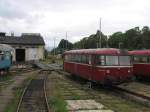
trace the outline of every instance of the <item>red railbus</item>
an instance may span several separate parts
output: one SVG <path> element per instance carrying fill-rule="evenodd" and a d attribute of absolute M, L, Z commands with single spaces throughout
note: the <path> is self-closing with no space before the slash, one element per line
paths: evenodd
<path fill-rule="evenodd" d="M 132 76 L 132 72 L 133 72 L 131 63 L 130 56 L 127 51 L 125 51 L 113 48 L 103 48 L 101 49 L 88 49 L 76 50 L 66 51 L 64 54 L 64 71 L 71 73 L 71 74 L 79 76 L 88 80 L 89 80 L 103 84 L 114 84 L 123 82 L 131 78 Z"/>
<path fill-rule="evenodd" d="M 132 55 L 133 67 L 133 73 L 138 77 L 145 77 L 143 76 L 148 77 L 150 77 L 150 50 L 133 50 L 135 51 L 130 51 L 128 52 Z"/>

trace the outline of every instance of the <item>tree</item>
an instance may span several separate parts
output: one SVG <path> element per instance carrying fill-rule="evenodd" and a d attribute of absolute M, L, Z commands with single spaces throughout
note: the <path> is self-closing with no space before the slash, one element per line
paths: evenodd
<path fill-rule="evenodd" d="M 121 32 L 117 32 L 113 34 L 109 37 L 108 42 L 109 47 L 115 48 L 119 48 L 120 44 L 122 43 L 123 45 L 124 41 L 124 34 Z"/>
<path fill-rule="evenodd" d="M 148 49 L 150 49 L 150 30 L 148 26 L 144 26 L 142 29 L 142 47 Z"/>
<path fill-rule="evenodd" d="M 88 37 L 86 37 L 77 42 L 73 45 L 74 47 L 74 49 L 86 49 L 93 48 L 97 48 L 99 43 L 100 38 L 99 34 L 100 36 L 99 32 L 100 33 L 100 31 L 99 31 L 98 30 L 96 34 L 93 34 Z M 101 45 L 102 47 L 106 47 L 107 45 L 107 36 L 106 36 L 101 32 Z"/>
<path fill-rule="evenodd" d="M 124 34 L 125 38 L 124 36 L 124 42 L 125 48 L 126 48 L 130 50 L 137 49 L 141 49 L 142 47 L 142 41 L 141 32 L 139 28 L 140 27 L 135 27 L 135 28 L 127 30 Z"/>

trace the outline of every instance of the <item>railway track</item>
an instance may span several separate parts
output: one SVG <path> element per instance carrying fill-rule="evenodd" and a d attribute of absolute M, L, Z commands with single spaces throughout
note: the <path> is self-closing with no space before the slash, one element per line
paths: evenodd
<path fill-rule="evenodd" d="M 83 85 L 87 84 L 88 85 L 86 87 L 92 88 L 91 89 L 91 90 L 96 92 L 97 90 L 97 92 L 101 90 L 102 88 L 105 91 L 107 91 L 115 95 L 115 96 L 119 96 L 123 98 L 131 100 L 142 104 L 146 106 L 150 107 L 150 87 L 147 85 L 140 83 L 135 82 L 129 83 L 127 84 L 129 85 L 124 86 L 126 85 L 113 86 L 109 87 L 101 86 L 97 84 L 93 83 L 95 84 L 93 84 L 89 82 L 87 83 L 86 81 L 81 83 L 79 83 Z M 59 71 L 59 73 L 64 75 L 65 74 L 66 76 L 66 73 L 61 71 Z M 93 92 L 91 93 L 94 95 L 96 95 Z M 87 88 L 81 88 L 83 89 L 87 89 Z M 68 75 L 67 76 L 68 78 Z"/>
<path fill-rule="evenodd" d="M 46 74 L 43 72 L 39 72 L 38 76 L 34 79 L 32 79 L 26 88 L 25 88 L 20 100 L 17 108 L 17 112 L 49 112 L 49 108 L 47 100 L 47 94 L 46 96 L 45 86 Z"/>
<path fill-rule="evenodd" d="M 134 101 L 144 105 L 150 107 L 150 89 L 149 85 L 138 82 L 130 82 L 132 83 L 127 83 L 117 86 L 106 87 L 100 86 L 102 88 L 109 91 L 113 94 L 117 96 L 121 96 L 120 97 Z M 95 91 L 99 91 L 99 85 L 97 84 L 93 84 L 88 82 L 88 85 L 87 82 L 87 81 L 84 82 L 80 84 L 86 85 L 87 84 L 87 87 L 91 87 L 92 85 L 92 90 Z M 69 73 L 67 73 L 61 70 L 57 70 L 57 68 L 55 71 L 68 77 L 69 75 Z M 81 81 L 83 81 L 82 79 Z M 82 89 L 84 89 L 83 87 Z"/>
<path fill-rule="evenodd" d="M 91 99 L 99 103 L 104 105 L 106 110 L 112 110 L 115 112 L 148 112 L 150 111 L 149 107 L 147 107 L 138 103 L 136 103 L 127 99 L 122 98 L 115 95 L 108 89 L 102 87 L 98 85 L 93 85 L 92 88 L 89 88 L 87 82 L 83 80 L 82 82 L 82 79 L 77 80 L 69 75 L 70 74 L 64 73 L 67 75 L 62 74 L 59 72 L 53 71 L 51 75 L 49 75 L 49 82 L 53 84 L 49 84 L 52 85 L 54 85 L 60 89 L 58 90 L 59 92 L 65 100 L 91 100 Z"/>
<path fill-rule="evenodd" d="M 114 91 L 124 95 L 124 97 L 126 97 L 132 100 L 138 101 L 139 102 L 145 105 L 150 107 L 150 89 L 149 85 L 138 82 L 133 82 L 129 83 L 116 86 L 111 87 L 115 90 Z"/>
<path fill-rule="evenodd" d="M 135 101 L 146 106 L 150 107 L 150 89 L 149 85 L 143 84 L 139 82 L 138 83 L 136 82 L 131 82 L 133 83 L 122 84 L 124 85 L 115 86 L 107 87 L 107 90 L 111 93 L 113 94 L 121 97 L 127 99 L 134 101 Z M 60 74 L 62 74 L 68 77 L 69 75 L 70 77 L 70 74 L 65 72 L 60 69 L 54 69 L 56 65 L 53 68 L 52 66 L 54 65 L 48 65 L 49 67 Z M 92 91 L 98 92 L 99 90 L 99 85 L 98 87 L 96 83 L 96 86 L 92 86 Z M 86 80 L 85 83 L 83 83 L 84 86 L 87 82 Z M 91 86 L 89 82 L 88 88 L 89 87 Z M 94 95 L 96 95 L 93 92 L 91 93 Z M 84 89 L 88 89 L 86 88 L 81 88 Z M 104 89 L 106 90 L 105 86 Z"/>

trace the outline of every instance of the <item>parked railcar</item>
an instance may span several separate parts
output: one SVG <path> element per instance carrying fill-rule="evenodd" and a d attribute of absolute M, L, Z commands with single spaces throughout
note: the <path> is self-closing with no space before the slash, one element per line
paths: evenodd
<path fill-rule="evenodd" d="M 71 73 L 71 74 L 79 76 L 88 80 L 89 80 L 103 84 L 117 84 L 131 79 L 132 77 L 132 71 L 133 73 L 130 57 L 127 51 L 111 48 L 103 48 L 101 49 L 90 49 L 74 50 L 68 51 L 64 53 L 64 71 Z"/>
<path fill-rule="evenodd" d="M 9 46 L 5 44 L 0 44 L 0 73 L 3 71 L 8 71 L 12 63 L 12 57 L 11 53 L 13 49 L 14 48 L 12 48 Z"/>
<path fill-rule="evenodd" d="M 128 52 L 132 55 L 133 67 L 133 73 L 138 77 L 149 77 L 150 79 L 150 50 L 136 50 L 132 51 L 130 51 Z"/>

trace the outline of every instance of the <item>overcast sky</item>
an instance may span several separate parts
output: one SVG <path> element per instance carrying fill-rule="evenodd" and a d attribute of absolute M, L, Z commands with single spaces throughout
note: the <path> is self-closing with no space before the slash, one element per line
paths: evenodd
<path fill-rule="evenodd" d="M 45 41 L 47 46 L 53 46 L 53 40 L 55 36 L 58 45 L 59 40 L 65 37 L 65 33 L 68 32 L 68 40 L 72 42 L 78 41 L 82 38 L 90 35 L 95 33 L 99 27 L 99 18 L 102 17 L 102 32 L 107 35 L 109 35 L 117 31 L 125 31 L 131 28 L 138 26 L 143 27 L 141 26 L 148 25 L 149 27 L 150 19 L 150 0 L 0 0 L 0 30 L 8 33 L 13 32 L 17 35 L 19 35 L 24 32 L 34 33 L 41 33 Z"/>

